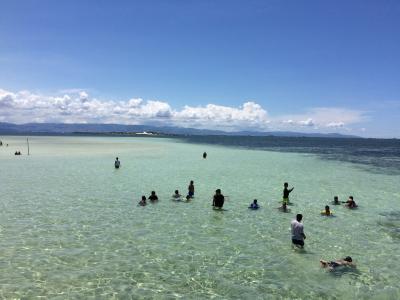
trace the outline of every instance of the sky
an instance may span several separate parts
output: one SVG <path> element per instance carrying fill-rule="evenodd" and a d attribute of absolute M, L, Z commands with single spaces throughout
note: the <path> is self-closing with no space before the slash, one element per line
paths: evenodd
<path fill-rule="evenodd" d="M 329 1 L 275 0 L 252 1 L 218 0 L 119 1 L 85 0 L 52 1 L 42 0 L 0 0 L 0 122 L 24 123 L 31 122 L 98 123 L 167 125 L 232 131 L 245 130 L 265 131 L 332 132 L 369 137 L 400 138 L 400 0 Z"/>

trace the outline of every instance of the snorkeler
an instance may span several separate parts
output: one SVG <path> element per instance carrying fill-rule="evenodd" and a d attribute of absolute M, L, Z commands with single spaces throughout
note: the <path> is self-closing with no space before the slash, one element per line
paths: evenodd
<path fill-rule="evenodd" d="M 194 195 L 194 190 L 195 192 L 194 184 L 193 180 L 191 181 L 190 182 L 190 183 L 188 187 L 188 195 L 191 199 Z"/>
<path fill-rule="evenodd" d="M 346 201 L 342 203 L 345 203 L 345 206 L 349 208 L 349 209 L 353 209 L 358 207 L 358 206 L 355 202 L 353 198 L 353 196 L 349 196 L 349 199 Z"/>
<path fill-rule="evenodd" d="M 332 211 L 331 213 L 330 208 L 327 204 L 325 207 L 325 210 L 323 211 L 321 211 L 321 215 L 330 216 L 332 216 Z"/>
<path fill-rule="evenodd" d="M 156 195 L 155 191 L 152 191 L 150 196 L 147 198 L 151 201 L 157 201 L 158 199 L 157 195 Z"/>
<path fill-rule="evenodd" d="M 120 165 L 120 162 L 117 156 L 114 164 L 114 165 L 116 169 L 119 169 Z"/>
<path fill-rule="evenodd" d="M 340 205 L 341 204 L 339 200 L 338 196 L 334 196 L 334 199 L 332 203 L 334 205 Z"/>
<path fill-rule="evenodd" d="M 297 214 L 296 216 L 296 220 L 293 220 L 291 223 L 292 243 L 294 245 L 300 248 L 303 248 L 304 246 L 304 239 L 306 239 L 306 237 L 304 233 L 304 227 L 302 223 L 301 222 L 302 218 L 302 214 Z"/>
<path fill-rule="evenodd" d="M 147 204 L 146 201 L 146 197 L 144 196 L 142 196 L 142 198 L 140 202 L 137 204 L 140 206 L 145 206 Z"/>
<path fill-rule="evenodd" d="M 286 182 L 284 183 L 283 198 L 283 203 L 289 204 L 289 194 L 293 191 L 294 187 L 293 187 L 290 189 L 288 189 L 288 183 Z"/>
<path fill-rule="evenodd" d="M 224 202 L 224 198 L 223 194 L 222 194 L 220 189 L 218 189 L 215 191 L 215 195 L 213 197 L 213 202 L 212 207 L 213 205 L 215 209 L 216 208 L 222 209 Z"/>
<path fill-rule="evenodd" d="M 257 200 L 258 199 L 254 199 L 253 201 L 248 208 L 250 209 L 254 209 L 253 210 L 259 209 L 260 206 L 258 205 Z"/>
<path fill-rule="evenodd" d="M 330 261 L 320 260 L 321 266 L 321 267 L 326 268 L 330 268 L 328 269 L 332 270 L 338 267 L 356 267 L 355 263 L 354 265 L 350 256 L 348 256 L 343 259 L 336 260 L 334 261 Z"/>

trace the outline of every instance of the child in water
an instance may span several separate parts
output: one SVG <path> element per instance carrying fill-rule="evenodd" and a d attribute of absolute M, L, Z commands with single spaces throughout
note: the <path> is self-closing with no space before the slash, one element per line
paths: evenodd
<path fill-rule="evenodd" d="M 334 205 L 340 205 L 341 203 L 339 201 L 338 196 L 334 196 L 334 199 L 332 203 Z"/>
<path fill-rule="evenodd" d="M 325 207 L 325 210 L 321 212 L 321 215 L 330 216 L 332 216 L 332 214 L 330 210 L 330 208 L 327 204 Z"/>
<path fill-rule="evenodd" d="M 257 202 L 257 199 L 254 199 L 253 204 L 252 202 L 248 208 L 251 209 L 255 210 L 259 208 L 259 206 Z"/>
<path fill-rule="evenodd" d="M 137 204 L 140 206 L 145 206 L 147 204 L 146 201 L 146 197 L 144 196 L 142 196 L 142 198 L 140 202 Z"/>
<path fill-rule="evenodd" d="M 177 191 L 176 189 L 172 197 L 175 199 L 180 199 L 181 198 L 181 194 L 180 196 L 178 189 Z"/>
<path fill-rule="evenodd" d="M 294 187 L 293 187 L 290 189 L 288 189 L 288 183 L 286 182 L 284 183 L 283 198 L 283 203 L 289 204 L 289 194 L 293 191 Z"/>
<path fill-rule="evenodd" d="M 222 209 L 224 202 L 224 198 L 223 194 L 222 194 L 220 189 L 217 189 L 215 194 L 213 198 L 213 202 L 212 207 L 213 205 L 215 209 L 216 208 Z"/>

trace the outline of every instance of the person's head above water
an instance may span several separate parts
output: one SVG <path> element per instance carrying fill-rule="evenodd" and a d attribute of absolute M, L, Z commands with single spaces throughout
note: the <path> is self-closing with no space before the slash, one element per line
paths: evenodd
<path fill-rule="evenodd" d="M 217 195 L 220 194 L 221 194 L 221 189 L 218 189 L 215 191 Z"/>
<path fill-rule="evenodd" d="M 288 183 L 286 181 L 284 184 L 284 187 L 288 187 Z"/>
<path fill-rule="evenodd" d="M 334 202 L 337 203 L 339 202 L 338 196 L 334 196 Z"/>
<path fill-rule="evenodd" d="M 327 204 L 325 207 L 325 211 L 329 211 L 330 209 L 330 208 Z"/>
<path fill-rule="evenodd" d="M 348 256 L 345 258 L 343 259 L 348 262 L 352 262 L 352 258 L 349 256 Z"/>
<path fill-rule="evenodd" d="M 155 195 L 156 194 L 155 191 L 151 191 L 151 195 Z"/>
<path fill-rule="evenodd" d="M 146 201 L 146 198 L 143 194 L 142 199 L 142 201 Z"/>
<path fill-rule="evenodd" d="M 117 160 L 120 158 L 116 157 L 116 161 Z"/>
<path fill-rule="evenodd" d="M 255 204 L 257 204 L 257 199 L 254 199 L 253 202 Z"/>
<path fill-rule="evenodd" d="M 353 196 L 349 196 L 349 200 L 354 201 Z"/>
<path fill-rule="evenodd" d="M 297 214 L 296 216 L 296 220 L 299 222 L 301 222 L 303 216 L 301 215 L 303 214 Z"/>
<path fill-rule="evenodd" d="M 175 190 L 175 194 L 178 195 L 179 193 L 179 191 L 177 190 Z"/>
<path fill-rule="evenodd" d="M 190 184 L 193 185 L 194 183 L 193 179 L 192 181 L 191 179 Z"/>

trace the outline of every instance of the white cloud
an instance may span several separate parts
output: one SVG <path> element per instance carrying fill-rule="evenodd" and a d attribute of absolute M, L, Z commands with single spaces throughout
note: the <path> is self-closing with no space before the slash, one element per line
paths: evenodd
<path fill-rule="evenodd" d="M 271 117 L 263 107 L 255 102 L 249 101 L 238 107 L 225 106 L 214 104 L 208 104 L 204 106 L 185 106 L 180 110 L 173 109 L 167 102 L 155 100 L 144 100 L 140 98 L 134 98 L 127 101 L 101 100 L 91 97 L 85 90 L 73 90 L 60 95 L 43 95 L 32 93 L 28 91 L 12 92 L 0 89 L 0 120 L 4 122 L 22 123 L 33 122 L 101 123 L 137 124 L 172 125 L 200 128 L 231 130 L 300 130 L 311 129 L 328 130 L 334 128 L 338 130 L 345 129 L 349 125 L 365 120 L 365 112 L 340 108 L 313 108 L 305 113 L 275 117 Z"/>

